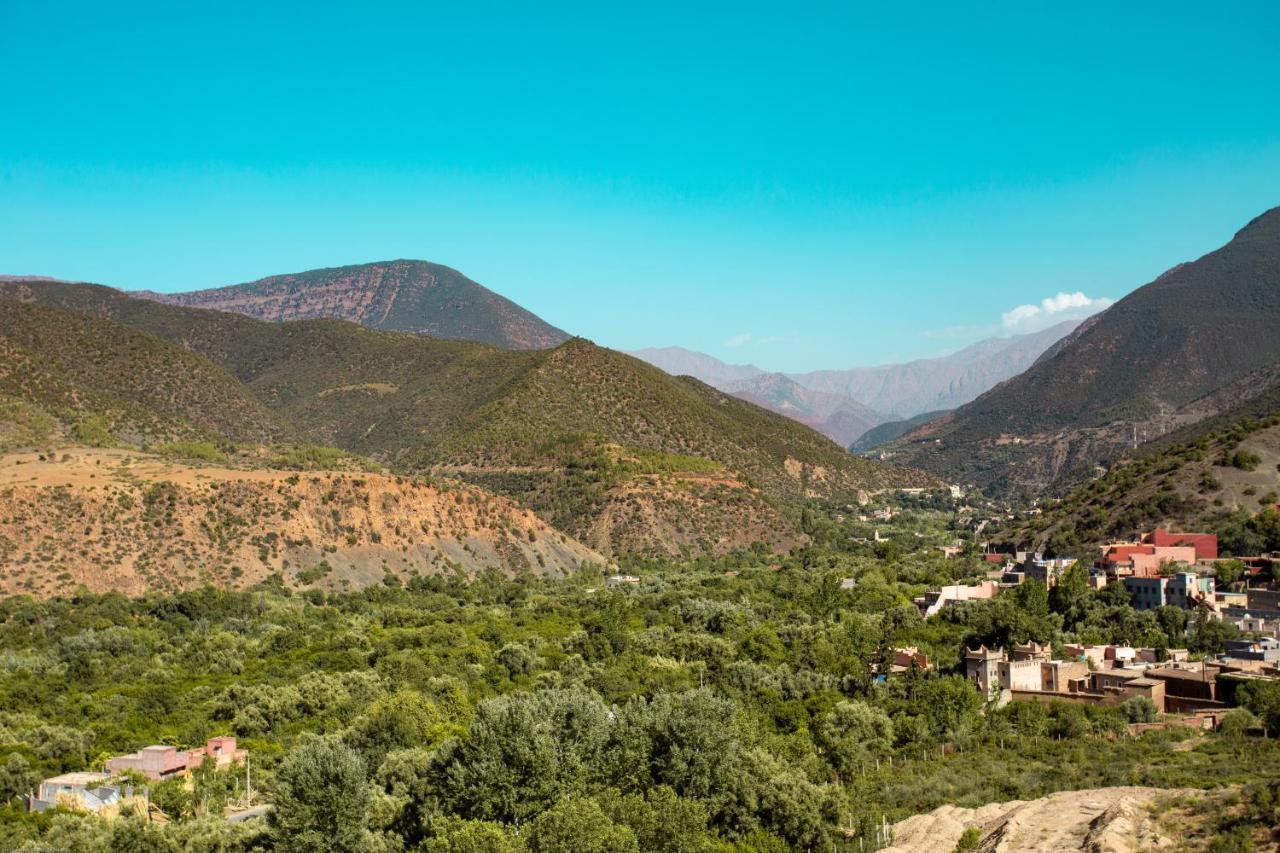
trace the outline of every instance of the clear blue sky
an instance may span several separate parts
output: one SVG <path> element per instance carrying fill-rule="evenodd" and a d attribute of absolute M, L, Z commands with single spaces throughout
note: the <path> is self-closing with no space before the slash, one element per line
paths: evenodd
<path fill-rule="evenodd" d="M 701 4 L 275 3 L 53 4 L 0 0 L 0 273 L 38 273 L 160 291 L 201 288 L 316 267 L 399 257 L 424 258 L 453 266 L 572 332 L 621 348 L 677 344 L 776 369 L 839 367 L 937 354 L 1005 328 L 1005 312 L 1062 293 L 1117 298 L 1177 262 L 1207 252 L 1280 198 L 1280 11 L 1278 3 Z"/>

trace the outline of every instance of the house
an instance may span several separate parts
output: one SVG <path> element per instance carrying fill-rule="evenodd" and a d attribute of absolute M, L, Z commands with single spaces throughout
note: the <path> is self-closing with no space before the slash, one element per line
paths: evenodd
<path fill-rule="evenodd" d="M 1141 610 L 1149 610 L 1164 606 L 1173 606 L 1185 609 L 1193 609 L 1202 604 L 1210 605 L 1214 595 L 1214 583 L 1212 577 L 1200 577 L 1192 572 L 1179 572 L 1171 578 L 1157 577 L 1124 577 L 1125 588 L 1133 596 L 1133 608 Z"/>
<path fill-rule="evenodd" d="M 1109 575 L 1141 577 L 1146 578 L 1159 577 L 1166 568 L 1177 565 L 1192 565 L 1197 561 L 1196 548 L 1189 546 L 1159 546 L 1147 544 L 1124 543 L 1104 546 L 1100 565 Z"/>
<path fill-rule="evenodd" d="M 639 577 L 630 575 L 617 574 L 605 578 L 606 587 L 611 589 L 629 585 L 634 586 L 639 585 L 640 581 Z"/>
<path fill-rule="evenodd" d="M 91 772 L 70 772 L 46 779 L 40 783 L 36 797 L 27 801 L 28 811 L 44 811 L 58 807 L 76 811 L 98 812 L 107 807 L 119 803 L 121 799 L 121 788 L 105 784 L 111 777 L 109 773 Z"/>
<path fill-rule="evenodd" d="M 993 599 L 999 590 L 999 585 L 993 581 L 986 581 L 972 586 L 960 585 L 944 586 L 939 590 L 927 592 L 924 596 L 915 598 L 914 602 L 920 610 L 923 617 L 933 616 L 947 606 L 961 601 Z"/>
<path fill-rule="evenodd" d="M 966 649 L 965 656 L 966 678 L 975 685 L 981 695 L 988 698 L 997 689 L 1000 682 L 999 673 L 999 663 L 1003 661 L 1004 655 L 1000 650 L 988 650 L 984 645 L 976 649 Z"/>
<path fill-rule="evenodd" d="M 1212 561 L 1218 559 L 1218 537 L 1214 534 L 1172 532 L 1157 528 L 1143 536 L 1142 543 L 1162 547 L 1190 546 L 1194 548 L 1196 560 Z"/>
<path fill-rule="evenodd" d="M 167 745 L 154 745 L 146 747 L 134 753 L 109 759 L 106 765 L 108 773 L 115 775 L 128 771 L 140 772 L 149 779 L 157 781 L 183 775 L 211 760 L 216 768 L 222 768 L 245 758 L 248 751 L 237 749 L 235 737 L 222 736 L 209 739 L 203 748 L 180 750 L 176 747 Z"/>
<path fill-rule="evenodd" d="M 1220 658 L 1276 663 L 1280 661 L 1280 641 L 1273 638 L 1265 638 L 1260 640 L 1228 640 L 1224 642 L 1224 652 Z"/>
<path fill-rule="evenodd" d="M 905 648 L 895 648 L 892 670 L 899 673 L 908 671 L 914 664 L 921 671 L 929 671 L 930 665 L 927 656 L 916 647 L 907 647 Z"/>

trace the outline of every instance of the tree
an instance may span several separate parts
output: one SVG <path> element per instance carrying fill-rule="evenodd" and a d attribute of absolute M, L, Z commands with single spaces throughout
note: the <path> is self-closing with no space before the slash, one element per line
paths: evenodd
<path fill-rule="evenodd" d="M 1081 561 L 1076 561 L 1063 573 L 1049 593 L 1049 604 L 1052 611 L 1062 615 L 1065 628 L 1070 629 L 1084 620 L 1090 597 L 1088 570 Z"/>
<path fill-rule="evenodd" d="M 344 736 L 344 742 L 359 753 L 368 771 L 374 773 L 390 752 L 413 747 L 432 746 L 441 739 L 444 732 L 443 721 L 435 706 L 419 694 L 411 691 L 404 691 L 378 700 L 365 715 L 358 718 Z"/>
<path fill-rule="evenodd" d="M 479 704 L 465 739 L 443 743 L 432 760 L 431 776 L 436 796 L 457 814 L 474 819 L 521 822 L 532 818 L 563 797 L 584 791 L 588 780 L 601 773 L 601 754 L 610 731 L 609 710 L 592 693 L 576 690 L 544 690 L 534 694 L 512 694 L 488 700 Z"/>
<path fill-rule="evenodd" d="M 344 744 L 313 738 L 291 751 L 278 769 L 274 806 L 269 815 L 269 824 L 278 849 L 287 853 L 308 853 L 324 851 L 358 851 L 364 847 L 371 794 L 366 779 L 364 764 L 356 752 Z"/>
<path fill-rule="evenodd" d="M 605 813 L 616 823 L 630 827 L 635 834 L 640 848 L 648 853 L 688 853 L 712 848 L 707 836 L 708 812 L 699 801 L 681 798 L 668 786 L 660 785 L 646 790 L 643 796 L 636 794 L 620 795 L 616 789 L 606 788 L 595 798 Z"/>
<path fill-rule="evenodd" d="M 527 842 L 530 853 L 640 853 L 635 833 L 628 827 L 619 825 L 611 820 L 593 799 L 565 799 L 540 815 L 531 824 Z"/>
<path fill-rule="evenodd" d="M 22 755 L 15 753 L 10 755 L 6 762 L 0 766 L 0 801 L 6 802 L 33 789 L 39 781 L 37 775 L 32 769 L 29 763 Z"/>
<path fill-rule="evenodd" d="M 1261 719 L 1269 734 L 1280 734 L 1280 682 L 1268 681 L 1252 681 L 1241 685 L 1238 691 L 1238 697 L 1242 705 Z"/>
<path fill-rule="evenodd" d="M 501 824 L 484 821 L 471 821 L 453 818 L 438 820 L 433 828 L 436 834 L 424 843 L 423 849 L 431 853 L 519 853 L 522 847 L 509 829 Z"/>
<path fill-rule="evenodd" d="M 863 765 L 888 755 L 892 749 L 894 733 L 893 723 L 885 712 L 865 702 L 852 700 L 839 702 L 833 710 L 820 719 L 815 734 L 815 739 L 835 769 L 846 779 L 856 774 Z"/>

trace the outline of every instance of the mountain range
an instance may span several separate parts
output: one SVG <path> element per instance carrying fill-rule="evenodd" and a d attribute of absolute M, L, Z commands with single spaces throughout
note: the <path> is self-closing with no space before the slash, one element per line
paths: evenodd
<path fill-rule="evenodd" d="M 1056 492 L 1133 453 L 1139 445 L 1267 398 L 1280 374 L 1280 207 L 1256 217 L 1222 247 L 1194 261 L 1179 264 L 1084 323 L 1023 372 L 949 414 L 918 427 L 887 446 L 884 457 L 923 467 L 948 478 L 1005 491 Z"/>
<path fill-rule="evenodd" d="M 717 554 L 758 542 L 782 550 L 802 540 L 799 506 L 810 497 L 852 502 L 870 490 L 937 483 L 929 475 L 858 458 L 812 430 L 688 377 L 676 378 L 633 358 L 575 337 L 549 350 L 511 350 L 480 343 L 374 330 L 334 318 L 269 322 L 240 315 L 140 298 L 100 285 L 13 281 L 0 283 L 0 442 L 15 450 L 65 442 L 157 452 L 157 448 L 191 448 L 248 466 L 257 458 L 291 457 L 275 447 L 333 447 L 367 460 L 390 473 L 425 476 L 480 489 L 492 508 L 504 500 L 537 513 L 543 523 L 586 548 L 569 555 Z M 496 552 L 492 542 L 470 547 L 467 570 L 491 565 L 473 555 Z"/>
<path fill-rule="evenodd" d="M 990 388 L 1030 367 L 1044 352 L 1073 330 L 1079 321 L 1067 321 L 1030 334 L 985 339 L 947 356 L 896 364 L 802 373 L 772 373 L 755 366 L 728 364 L 702 353 L 678 347 L 642 349 L 630 353 L 674 375 L 691 375 L 725 391 L 811 426 L 844 446 L 855 445 L 871 429 L 890 422 L 907 421 L 925 413 L 940 413 L 970 401 Z M 911 427 L 904 424 L 898 432 L 885 433 L 891 438 Z"/>

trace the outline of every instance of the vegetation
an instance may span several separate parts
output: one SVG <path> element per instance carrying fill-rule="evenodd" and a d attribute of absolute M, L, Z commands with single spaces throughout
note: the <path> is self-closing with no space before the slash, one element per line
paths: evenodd
<path fill-rule="evenodd" d="M 890 542 L 859 544 L 857 519 L 815 506 L 806 515 L 816 544 L 779 559 L 759 549 L 691 561 L 631 560 L 623 567 L 642 578 L 639 587 L 609 591 L 590 570 L 562 579 L 434 576 L 352 592 L 289 591 L 275 578 L 246 593 L 206 589 L 131 599 L 114 594 L 42 601 L 19 597 L 0 602 L 0 708 L 0 779 L 9 797 L 41 778 L 154 742 L 193 744 L 218 733 L 234 733 L 253 756 L 255 786 L 274 804 L 269 821 L 216 827 L 205 814 L 241 794 L 234 771 L 199 780 L 199 797 L 161 785 L 153 790 L 176 821 L 164 827 L 64 814 L 25 815 L 13 803 L 0 812 L 0 848 L 104 849 L 135 837 L 190 849 L 383 850 L 710 850 L 855 849 L 880 825 L 949 802 L 972 806 L 999 799 L 1038 797 L 1055 790 L 1118 784 L 1219 787 L 1278 778 L 1280 741 L 1249 736 L 1247 723 L 1208 737 L 1183 730 L 1126 736 L 1129 722 L 1151 719 L 1153 709 L 1136 702 L 1114 707 L 1022 704 L 990 709 L 960 673 L 962 649 L 982 643 L 1089 641 L 1181 645 L 1212 654 L 1227 636 L 1216 622 L 1186 619 L 1182 611 L 1135 612 L 1113 587 L 1095 594 L 1072 572 L 1050 593 L 1034 582 L 989 602 L 972 602 L 925 622 L 909 599 L 930 585 L 970 579 L 983 570 L 977 557 L 941 558 L 925 550 L 949 525 L 945 512 L 907 509 L 887 528 Z M 935 665 L 880 678 L 894 647 L 918 646 Z M 1263 721 L 1275 713 L 1277 696 L 1259 694 L 1245 699 Z"/>
<path fill-rule="evenodd" d="M 694 554 L 751 544 L 767 526 L 779 548 L 795 540 L 795 519 L 806 495 L 851 501 L 862 490 L 933 483 L 923 474 L 857 458 L 806 427 L 687 378 L 675 378 L 637 360 L 576 338 L 548 351 L 509 351 L 471 343 L 376 331 L 332 319 L 270 324 L 235 315 L 157 303 L 93 285 L 0 283 L 0 295 L 39 300 L 40 305 L 11 302 L 32 319 L 16 319 L 11 333 L 0 327 L 0 341 L 11 340 L 50 373 L 50 389 L 26 390 L 27 399 L 49 411 L 70 410 L 82 391 L 89 396 L 82 410 L 103 416 L 111 440 L 122 444 L 157 443 L 190 450 L 205 441 L 224 446 L 292 440 L 336 448 L 402 471 L 432 471 L 470 481 L 520 501 L 571 535 L 607 537 L 590 543 L 606 551 L 662 552 L 668 539 Z M 81 328 L 75 347 L 63 349 L 62 328 Z M 695 529 L 671 537 L 678 520 Z M 160 367 L 171 362 L 179 366 L 169 375 Z M 722 475 L 723 483 L 707 484 L 711 474 Z M 615 525 L 619 513 L 632 521 Z M 48 333 L 31 335 L 29 325 Z"/>
<path fill-rule="evenodd" d="M 1272 486 L 1277 483 L 1276 473 L 1261 465 L 1263 451 L 1272 456 L 1280 446 L 1280 413 L 1216 424 L 1176 443 L 1163 442 L 1063 498 L 1046 506 L 1043 514 L 1005 534 L 1011 542 L 1044 544 L 1052 554 L 1073 554 L 1098 543 L 1128 538 L 1159 525 L 1217 532 L 1223 554 L 1250 555 L 1280 549 L 1280 519 L 1273 507 Z"/>

